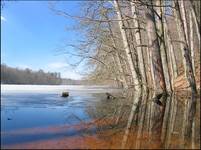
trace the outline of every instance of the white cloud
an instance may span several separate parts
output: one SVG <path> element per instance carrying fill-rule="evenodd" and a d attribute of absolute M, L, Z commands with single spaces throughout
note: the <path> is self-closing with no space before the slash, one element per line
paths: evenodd
<path fill-rule="evenodd" d="M 1 20 L 4 21 L 6 21 L 5 17 L 1 16 Z"/>

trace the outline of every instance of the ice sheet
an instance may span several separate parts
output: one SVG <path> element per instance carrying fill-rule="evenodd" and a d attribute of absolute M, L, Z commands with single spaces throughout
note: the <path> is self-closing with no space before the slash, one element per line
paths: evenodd
<path fill-rule="evenodd" d="M 88 86 L 84 85 L 21 85 L 1 84 L 1 93 L 60 93 L 64 91 L 67 91 L 73 93 L 96 93 L 111 92 L 115 92 L 120 90 L 118 89 L 107 86 L 102 86 L 92 85 Z"/>

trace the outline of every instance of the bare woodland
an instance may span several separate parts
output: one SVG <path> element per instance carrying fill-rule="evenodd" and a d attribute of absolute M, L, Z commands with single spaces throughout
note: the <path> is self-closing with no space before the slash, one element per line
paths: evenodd
<path fill-rule="evenodd" d="M 71 55 L 79 58 L 81 60 L 73 65 L 76 65 L 87 60 L 89 67 L 91 71 L 88 77 L 88 79 L 98 82 L 107 83 L 114 83 L 119 87 L 123 87 L 124 89 L 133 88 L 137 91 L 141 89 L 154 91 L 157 94 L 169 92 L 182 89 L 189 89 L 196 94 L 199 87 L 199 82 L 200 42 L 200 1 L 193 0 L 174 0 L 170 1 L 158 0 L 141 0 L 119 1 L 115 0 L 113 1 L 91 1 L 83 2 L 82 7 L 83 15 L 81 16 L 70 14 L 62 10 L 57 9 L 54 5 L 50 5 L 50 8 L 58 14 L 68 18 L 74 19 L 80 23 L 79 26 L 73 29 L 85 32 L 85 39 L 81 40 L 79 45 L 69 45 L 76 49 L 76 54 L 70 53 Z"/>
<path fill-rule="evenodd" d="M 77 106 L 72 108 L 72 115 L 70 115 L 64 120 L 79 120 L 78 124 L 73 124 L 69 126 L 70 130 L 74 128 L 76 132 L 75 137 L 82 137 L 71 141 L 74 135 L 51 145 L 51 142 L 41 142 L 45 148 L 55 146 L 61 148 L 78 148 L 93 149 L 100 148 L 113 149 L 120 148 L 125 149 L 129 148 L 142 149 L 176 148 L 181 149 L 190 148 L 195 149 L 200 147 L 200 102 L 198 99 L 200 92 L 200 0 L 116 0 L 108 1 L 104 0 L 100 1 L 92 0 L 94 1 L 79 1 L 80 9 L 79 14 L 74 14 L 70 11 L 56 7 L 57 2 L 49 2 L 49 8 L 59 16 L 74 20 L 77 26 L 72 26 L 66 29 L 76 31 L 77 35 L 84 38 L 74 44 L 67 42 L 60 52 L 68 57 L 75 57 L 76 62 L 70 65 L 77 67 L 84 64 L 86 71 L 86 77 L 79 84 L 107 84 L 124 89 L 117 93 L 104 93 L 103 96 L 98 93 L 92 93 L 99 98 L 96 100 L 90 97 L 76 103 L 76 97 L 71 99 L 65 100 L 66 103 Z M 14 78 L 29 82 L 31 73 L 33 82 L 44 83 L 51 81 L 61 85 L 62 80 L 66 85 L 70 80 L 63 80 L 58 73 L 44 73 L 43 70 L 36 72 L 27 69 L 22 71 L 21 76 Z M 15 75 L 16 70 L 3 65 L 5 77 L 7 77 L 2 79 L 9 83 L 11 77 L 9 74 Z M 84 114 L 76 113 L 76 108 L 81 108 L 83 107 L 92 120 L 85 119 Z M 39 144 L 35 143 L 30 146 L 41 148 Z M 62 137 L 67 130 L 62 128 Z M 93 131 L 91 135 L 95 137 L 90 139 L 90 131 Z M 83 99 L 80 95 L 78 100 Z M 65 108 L 66 114 L 69 110 Z M 70 51 L 67 47 L 71 47 Z"/>

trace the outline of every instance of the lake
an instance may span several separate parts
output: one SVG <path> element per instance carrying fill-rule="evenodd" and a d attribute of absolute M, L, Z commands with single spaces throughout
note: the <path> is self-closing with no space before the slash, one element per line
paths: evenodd
<path fill-rule="evenodd" d="M 148 93 L 130 93 L 125 97 L 121 97 L 114 99 L 107 99 L 105 93 L 108 92 L 117 95 L 123 91 L 107 86 L 71 86 L 23 85 L 1 85 L 1 148 L 17 148 L 21 149 L 28 148 L 91 148 L 144 148 L 200 148 L 200 101 L 189 93 L 175 93 L 164 98 L 164 102 L 160 105 L 152 100 L 152 94 Z M 68 91 L 71 95 L 66 98 L 60 97 L 61 91 Z"/>

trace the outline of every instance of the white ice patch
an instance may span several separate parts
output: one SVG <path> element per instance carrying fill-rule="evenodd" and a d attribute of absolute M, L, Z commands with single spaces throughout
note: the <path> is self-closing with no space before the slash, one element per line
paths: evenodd
<path fill-rule="evenodd" d="M 50 93 L 54 94 L 64 92 L 62 91 L 67 91 L 71 93 L 97 93 L 110 92 L 114 92 L 119 90 L 117 89 L 115 89 L 108 86 L 98 86 L 92 85 L 94 86 L 76 85 L 13 85 L 1 84 L 1 93 Z"/>

